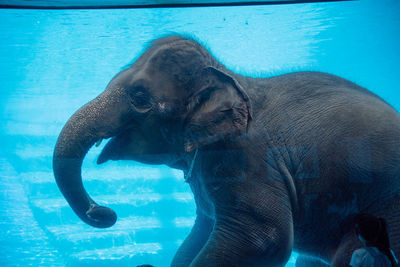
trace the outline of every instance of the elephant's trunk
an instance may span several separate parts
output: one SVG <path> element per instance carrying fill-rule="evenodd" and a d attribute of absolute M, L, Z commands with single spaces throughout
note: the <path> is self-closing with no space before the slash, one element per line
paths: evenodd
<path fill-rule="evenodd" d="M 123 124 L 121 122 L 124 116 L 123 108 L 125 103 L 121 103 L 121 98 L 117 90 L 106 90 L 105 92 L 81 108 L 71 117 L 62 130 L 60 134 L 54 151 L 53 164 L 53 168 L 56 181 L 59 188 L 73 210 L 83 221 L 92 226 L 101 228 L 110 227 L 115 223 L 117 217 L 114 211 L 108 208 L 100 206 L 93 201 L 84 189 L 82 181 L 81 172 L 82 163 L 86 154 L 95 142 L 103 138 L 107 138 L 115 135 Z"/>

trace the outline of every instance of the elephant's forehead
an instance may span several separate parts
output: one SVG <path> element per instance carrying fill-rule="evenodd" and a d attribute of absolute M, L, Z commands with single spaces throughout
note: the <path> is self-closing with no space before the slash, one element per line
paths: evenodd
<path fill-rule="evenodd" d="M 172 63 L 175 61 L 180 61 L 188 56 L 192 56 L 199 53 L 198 49 L 192 43 L 182 42 L 177 42 L 172 44 L 164 44 L 154 48 L 149 56 L 148 61 L 155 63 L 156 62 L 161 63 L 160 61 L 167 63 Z"/>
<path fill-rule="evenodd" d="M 141 68 L 132 69 L 130 75 L 126 76 L 125 85 L 131 88 L 135 87 L 139 87 L 146 88 L 150 94 L 154 97 L 158 99 L 162 99 L 168 102 L 172 101 L 175 99 L 183 100 L 181 99 L 185 97 L 185 91 L 177 85 L 173 77 L 168 72 L 162 71 L 157 70 L 152 64 L 146 63 L 141 66 Z"/>
<path fill-rule="evenodd" d="M 180 74 L 185 74 L 182 72 L 189 72 L 194 73 L 198 67 L 199 68 L 204 65 L 205 58 L 202 52 L 196 46 L 191 43 L 181 42 L 172 45 L 170 44 L 161 46 L 154 50 L 147 62 L 155 71 L 165 72 L 173 75 Z"/>

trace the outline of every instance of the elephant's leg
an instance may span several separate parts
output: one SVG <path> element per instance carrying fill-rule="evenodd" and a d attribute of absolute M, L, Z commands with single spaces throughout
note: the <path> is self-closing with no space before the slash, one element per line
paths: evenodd
<path fill-rule="evenodd" d="M 352 253 L 357 249 L 363 246 L 354 232 L 350 232 L 343 237 L 333 257 L 331 265 L 333 267 L 348 267 L 351 259 Z"/>
<path fill-rule="evenodd" d="M 387 229 L 391 247 L 397 258 L 400 259 L 400 191 L 390 202 L 389 204 L 384 207 L 380 207 L 380 209 L 370 212 L 377 217 L 381 217 L 385 219 L 387 223 Z"/>
<path fill-rule="evenodd" d="M 247 210 L 230 212 L 230 214 L 223 214 L 218 217 L 212 233 L 209 240 L 197 256 L 190 266 L 193 267 L 207 266 L 211 267 L 238 266 L 244 266 L 248 267 L 255 266 L 267 266 L 272 267 L 285 265 L 291 253 L 293 237 L 292 222 L 291 214 L 283 211 L 279 208 L 275 207 L 276 215 L 280 212 L 280 216 L 262 217 L 258 216 Z"/>
<path fill-rule="evenodd" d="M 378 201 L 378 205 L 372 209 L 367 211 L 366 212 L 385 219 L 388 225 L 388 230 L 391 247 L 397 258 L 400 254 L 400 228 L 399 224 L 400 218 L 400 211 L 399 207 L 400 199 L 400 194 L 397 197 L 392 200 L 392 202 L 387 205 L 382 207 L 382 206 Z M 355 233 L 351 232 L 343 237 L 341 242 L 337 249 L 332 261 L 332 267 L 339 267 L 345 266 L 347 267 L 350 261 L 352 253 L 358 248 L 362 247 L 362 245 Z"/>
<path fill-rule="evenodd" d="M 171 264 L 172 267 L 186 267 L 190 265 L 190 264 L 197 255 L 207 241 L 209 237 L 214 225 L 214 221 L 203 214 L 199 213 L 197 217 L 193 227 L 190 233 L 186 238 L 180 247 L 175 255 L 173 260 Z"/>
<path fill-rule="evenodd" d="M 295 266 L 298 267 L 329 267 L 330 265 L 317 258 L 310 257 L 302 255 L 299 255 L 297 259 L 296 258 L 296 262 Z"/>

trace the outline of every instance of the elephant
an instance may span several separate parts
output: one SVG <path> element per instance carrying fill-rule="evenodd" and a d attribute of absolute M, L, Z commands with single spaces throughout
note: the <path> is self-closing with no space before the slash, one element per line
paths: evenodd
<path fill-rule="evenodd" d="M 351 227 L 352 218 L 359 213 L 368 213 L 385 218 L 388 224 L 393 251 L 400 256 L 400 115 L 393 107 L 372 92 L 348 80 L 328 73 L 309 71 L 295 72 L 263 78 L 248 77 L 234 73 L 217 60 L 200 42 L 189 36 L 172 35 L 153 40 L 145 52 L 113 78 L 102 93 L 73 114 L 61 130 L 54 150 L 53 167 L 56 183 L 70 206 L 80 219 L 91 226 L 103 228 L 112 226 L 118 220 L 114 211 L 95 202 L 84 189 L 81 172 L 83 159 L 92 146 L 104 139 L 109 139 L 97 159 L 98 164 L 111 160 L 131 160 L 153 165 L 163 164 L 183 171 L 184 178 L 192 190 L 196 207 L 196 218 L 192 229 L 175 254 L 170 266 L 284 266 L 293 250 L 305 256 L 302 265 L 309 257 L 336 267 L 348 265 L 353 250 L 362 246 Z"/>

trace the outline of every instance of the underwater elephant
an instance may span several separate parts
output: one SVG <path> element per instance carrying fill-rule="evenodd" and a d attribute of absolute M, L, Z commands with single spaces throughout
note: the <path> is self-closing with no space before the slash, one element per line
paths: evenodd
<path fill-rule="evenodd" d="M 90 148 L 100 140 L 110 138 L 97 160 L 99 164 L 109 160 L 133 160 L 150 164 L 164 164 L 183 171 L 194 195 L 197 216 L 193 228 L 175 255 L 171 266 L 284 266 L 293 250 L 303 254 L 319 258 L 335 266 L 347 266 L 353 250 L 362 246 L 348 224 L 353 215 L 362 212 L 384 217 L 388 221 L 393 250 L 400 255 L 400 116 L 391 106 L 369 91 L 343 78 L 321 72 L 299 72 L 268 78 L 252 78 L 235 74 L 219 63 L 202 45 L 188 37 L 169 36 L 157 40 L 128 68 L 117 74 L 110 82 L 104 92 L 78 110 L 68 121 L 60 133 L 54 152 L 53 167 L 57 184 L 70 206 L 83 221 L 95 227 L 110 227 L 116 222 L 116 214 L 111 209 L 98 205 L 86 192 L 82 184 L 81 169 L 83 159 Z"/>

